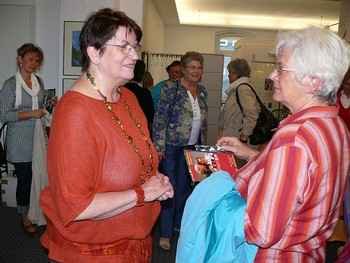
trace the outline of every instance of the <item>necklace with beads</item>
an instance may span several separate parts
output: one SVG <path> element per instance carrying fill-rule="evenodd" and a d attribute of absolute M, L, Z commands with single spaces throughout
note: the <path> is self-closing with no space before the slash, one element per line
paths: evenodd
<path fill-rule="evenodd" d="M 139 150 L 132 138 L 125 129 L 120 119 L 116 115 L 112 107 L 108 101 L 106 96 L 102 93 L 98 86 L 96 85 L 94 77 L 87 70 L 86 75 L 93 87 L 99 94 L 103 99 L 103 101 L 107 107 L 108 111 L 112 113 L 112 119 L 116 121 L 121 130 L 123 134 L 127 139 L 128 143 L 132 145 L 135 153 L 138 155 L 140 163 L 141 163 L 142 169 L 140 177 L 141 183 L 142 184 L 149 179 L 153 170 L 153 153 L 151 145 L 147 137 L 142 129 L 142 124 L 137 121 L 125 99 L 123 95 L 118 91 L 120 95 L 125 107 L 129 113 L 130 116 L 138 130 L 142 136 L 146 144 L 149 151 L 150 164 L 147 170 L 145 164 L 145 163 L 143 158 L 139 151 Z"/>

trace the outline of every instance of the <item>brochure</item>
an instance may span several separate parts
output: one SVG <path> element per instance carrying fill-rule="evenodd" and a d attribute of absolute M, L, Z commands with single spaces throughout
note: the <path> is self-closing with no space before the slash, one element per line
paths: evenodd
<path fill-rule="evenodd" d="M 234 174 L 237 170 L 237 168 L 234 156 L 232 152 L 222 151 L 205 150 L 201 150 L 195 149 L 197 150 L 184 150 L 184 152 L 189 170 L 193 183 L 199 182 L 210 176 L 210 174 L 219 170 L 226 170 L 230 175 Z"/>

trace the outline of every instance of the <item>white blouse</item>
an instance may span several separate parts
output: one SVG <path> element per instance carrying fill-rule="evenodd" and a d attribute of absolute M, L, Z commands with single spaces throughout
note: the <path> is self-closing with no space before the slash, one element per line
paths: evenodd
<path fill-rule="evenodd" d="M 193 113 L 193 120 L 191 133 L 190 138 L 188 142 L 188 145 L 193 145 L 197 143 L 199 138 L 201 123 L 201 115 L 200 108 L 198 102 L 198 96 L 195 100 L 190 92 L 191 91 L 187 91 L 189 97 L 191 102 Z"/>

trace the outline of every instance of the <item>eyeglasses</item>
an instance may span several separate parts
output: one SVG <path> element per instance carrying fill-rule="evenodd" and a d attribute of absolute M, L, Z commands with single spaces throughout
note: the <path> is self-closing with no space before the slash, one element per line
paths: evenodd
<path fill-rule="evenodd" d="M 202 71 L 203 69 L 203 67 L 188 66 L 185 67 L 188 68 L 192 71 L 197 71 L 195 70 Z"/>
<path fill-rule="evenodd" d="M 132 50 L 130 49 L 134 49 L 137 53 L 138 52 L 141 50 L 142 46 L 143 45 L 136 43 L 138 44 L 132 45 L 130 43 L 126 43 L 121 45 L 117 44 L 106 44 L 104 45 L 111 46 L 116 46 L 120 48 L 123 53 L 127 54 Z"/>
<path fill-rule="evenodd" d="M 283 68 L 281 64 L 277 64 L 276 68 L 278 75 L 280 75 L 285 71 L 300 72 L 304 72 L 303 70 L 299 70 L 287 68 Z"/>

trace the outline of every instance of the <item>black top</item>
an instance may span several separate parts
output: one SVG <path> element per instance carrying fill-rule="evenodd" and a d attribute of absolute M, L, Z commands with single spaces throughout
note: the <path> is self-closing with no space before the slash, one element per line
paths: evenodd
<path fill-rule="evenodd" d="M 124 86 L 134 93 L 137 98 L 138 101 L 140 106 L 144 113 L 149 124 L 153 122 L 154 114 L 155 113 L 151 93 L 148 89 L 140 87 L 137 83 L 126 83 Z"/>

